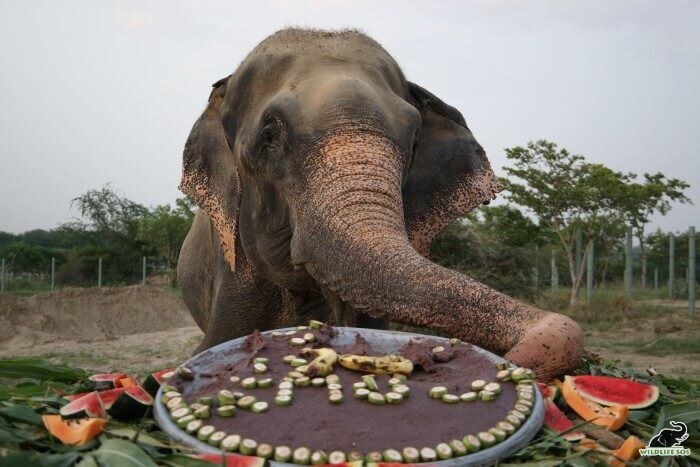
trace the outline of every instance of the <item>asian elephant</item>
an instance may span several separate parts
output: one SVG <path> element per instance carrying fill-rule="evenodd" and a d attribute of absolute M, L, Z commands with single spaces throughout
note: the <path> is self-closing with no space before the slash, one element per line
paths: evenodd
<path fill-rule="evenodd" d="M 388 321 L 435 329 L 498 353 L 518 364 L 533 368 L 545 379 L 574 368 L 582 357 L 582 330 L 572 319 L 523 304 L 464 275 L 435 264 L 428 259 L 430 242 L 446 225 L 478 205 L 489 202 L 500 189 L 484 151 L 474 137 L 461 113 L 422 87 L 406 80 L 397 63 L 378 43 L 360 32 L 286 29 L 269 36 L 248 55 L 233 74 L 215 83 L 206 108 L 194 125 L 185 146 L 181 190 L 195 200 L 200 208 L 182 248 L 177 273 L 184 301 L 205 335 L 198 351 L 253 331 L 306 323 L 311 317 L 340 324 L 374 327 Z"/>

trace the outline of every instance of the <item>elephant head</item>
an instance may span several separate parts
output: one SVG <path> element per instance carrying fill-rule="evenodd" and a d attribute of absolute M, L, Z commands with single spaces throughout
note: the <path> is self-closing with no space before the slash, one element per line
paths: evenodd
<path fill-rule="evenodd" d="M 234 74 L 216 83 L 205 112 L 194 126 L 185 148 L 181 189 L 197 201 L 218 232 L 222 253 L 233 272 L 245 267 L 289 292 L 312 291 L 350 313 L 362 313 L 374 318 L 439 330 L 499 353 L 521 365 L 538 369 L 544 378 L 571 369 L 581 359 L 582 333 L 578 325 L 564 316 L 535 309 L 428 260 L 430 242 L 445 225 L 475 207 L 494 198 L 499 188 L 485 153 L 459 112 L 417 84 L 407 81 L 396 62 L 378 43 L 356 31 L 331 32 L 288 29 L 268 37 L 249 54 Z"/>

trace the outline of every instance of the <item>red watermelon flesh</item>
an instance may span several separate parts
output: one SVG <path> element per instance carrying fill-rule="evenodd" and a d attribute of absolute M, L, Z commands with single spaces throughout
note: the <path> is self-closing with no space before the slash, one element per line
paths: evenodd
<path fill-rule="evenodd" d="M 94 374 L 88 378 L 92 383 L 94 389 L 98 391 L 102 390 L 111 389 L 119 387 L 119 380 L 127 377 L 126 373 L 107 373 L 103 374 Z"/>
<path fill-rule="evenodd" d="M 91 392 L 81 392 L 83 393 L 79 393 L 68 395 L 63 395 L 62 397 L 67 400 L 72 401 L 76 400 L 86 395 L 91 394 Z"/>
<path fill-rule="evenodd" d="M 537 385 L 540 392 L 543 397 L 544 398 L 553 400 L 556 396 L 558 391 L 558 387 L 551 385 L 552 386 L 542 383 L 538 382 Z"/>
<path fill-rule="evenodd" d="M 67 404 L 60 409 L 61 416 L 66 419 L 77 418 L 93 417 L 106 418 L 106 413 L 99 396 L 99 392 L 95 391 L 83 396 Z"/>
<path fill-rule="evenodd" d="M 126 388 L 117 388 L 98 392 L 98 395 L 102 403 L 103 407 L 107 410 L 109 410 L 117 399 L 126 391 Z"/>
<path fill-rule="evenodd" d="M 199 454 L 191 456 L 193 457 L 210 462 L 214 465 L 230 467 L 264 467 L 266 459 L 260 457 L 239 455 L 237 454 L 225 454 L 225 463 L 222 463 L 223 456 L 220 454 Z"/>
<path fill-rule="evenodd" d="M 659 394 L 658 387 L 620 378 L 604 376 L 581 375 L 577 376 L 568 377 L 574 387 L 579 393 L 583 397 L 604 406 L 625 405 L 630 409 L 639 409 L 647 407 L 653 404 L 658 400 Z"/>
<path fill-rule="evenodd" d="M 553 430 L 557 433 L 561 433 L 565 431 L 569 430 L 575 426 L 558 407 L 553 401 L 552 399 L 544 398 L 545 412 L 544 424 L 549 428 Z M 570 431 L 562 435 L 563 438 L 573 442 L 584 438 L 584 434 L 579 431 Z"/>

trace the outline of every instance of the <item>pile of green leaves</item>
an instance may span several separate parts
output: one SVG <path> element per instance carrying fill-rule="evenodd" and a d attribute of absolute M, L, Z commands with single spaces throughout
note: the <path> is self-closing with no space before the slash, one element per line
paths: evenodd
<path fill-rule="evenodd" d="M 207 467 L 211 463 L 188 456 L 189 449 L 172 441 L 159 429 L 150 415 L 129 424 L 110 420 L 102 435 L 81 447 L 67 446 L 52 437 L 43 427 L 41 414 L 55 414 L 66 401 L 60 395 L 86 391 L 90 387 L 87 383 L 88 373 L 83 370 L 48 363 L 36 358 L 0 359 L 0 466 L 32 466 L 65 467 L 76 465 L 83 467 L 112 466 L 178 466 Z M 691 436 L 683 445 L 692 449 L 693 454 L 687 458 L 643 459 L 636 461 L 633 465 L 691 466 L 700 464 L 700 381 L 649 375 L 618 367 L 614 362 L 606 362 L 590 356 L 577 372 L 585 374 L 631 377 L 640 381 L 657 385 L 661 393 L 659 402 L 649 409 L 633 411 L 627 424 L 617 433 L 621 436 L 636 435 L 646 441 L 672 419 L 687 423 Z M 531 443 L 500 465 L 552 466 L 557 465 L 586 466 L 605 465 L 608 454 L 576 451 L 574 444 L 549 431 L 545 427 Z"/>

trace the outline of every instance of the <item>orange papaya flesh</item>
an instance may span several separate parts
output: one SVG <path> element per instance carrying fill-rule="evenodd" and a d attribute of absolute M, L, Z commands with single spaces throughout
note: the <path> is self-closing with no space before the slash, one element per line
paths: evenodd
<path fill-rule="evenodd" d="M 562 394 L 564 399 L 570 408 L 576 412 L 584 420 L 589 421 L 596 425 L 604 427 L 610 431 L 614 431 L 622 427 L 627 420 L 628 416 L 628 407 L 623 405 L 619 406 L 604 407 L 596 403 L 587 400 L 582 397 L 566 377 L 562 387 Z"/>
<path fill-rule="evenodd" d="M 616 450 L 610 452 L 617 458 L 623 461 L 630 461 L 636 459 L 640 456 L 639 450 L 646 447 L 645 443 L 641 441 L 637 436 L 631 435 L 626 439 L 620 447 Z"/>
<path fill-rule="evenodd" d="M 43 415 L 42 420 L 47 430 L 64 444 L 77 445 L 82 445 L 99 435 L 102 431 L 108 420 L 97 418 L 93 418 L 73 420 L 63 420 L 60 415 Z"/>
<path fill-rule="evenodd" d="M 137 385 L 137 383 L 133 378 L 129 377 L 125 378 L 123 378 L 118 380 L 117 385 L 117 387 L 126 388 L 132 387 Z"/>

